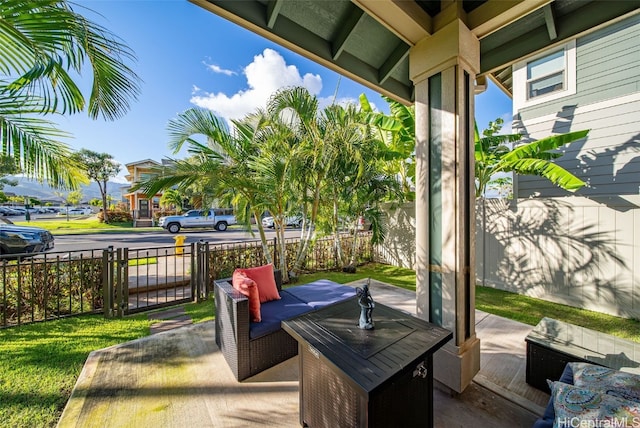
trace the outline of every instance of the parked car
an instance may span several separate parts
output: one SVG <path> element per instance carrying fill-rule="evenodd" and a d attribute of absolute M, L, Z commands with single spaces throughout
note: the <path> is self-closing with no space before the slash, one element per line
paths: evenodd
<path fill-rule="evenodd" d="M 159 218 L 158 225 L 172 233 L 178 233 L 181 228 L 213 228 L 219 231 L 225 231 L 229 225 L 233 225 L 238 222 L 230 209 L 208 209 L 206 210 L 188 210 L 185 214 L 177 216 L 167 216 Z"/>
<path fill-rule="evenodd" d="M 9 209 L 13 212 L 9 215 L 20 215 L 24 216 L 25 215 L 27 211 L 25 208 L 19 207 L 12 207 Z"/>
<path fill-rule="evenodd" d="M 357 229 L 360 230 L 371 230 L 372 228 L 372 224 L 370 220 L 363 216 L 360 216 L 357 221 Z"/>
<path fill-rule="evenodd" d="M 54 248 L 54 237 L 48 230 L 38 227 L 20 226 L 0 223 L 0 255 L 27 253 L 36 253 L 46 251 Z"/>
<path fill-rule="evenodd" d="M 18 215 L 20 214 L 16 211 L 8 207 L 0 207 L 0 215 L 5 216 L 9 216 Z"/>
<path fill-rule="evenodd" d="M 86 208 L 77 208 L 69 210 L 69 214 L 72 215 L 89 215 L 93 213 L 93 212 L 90 208 L 84 207 Z"/>
<path fill-rule="evenodd" d="M 62 211 L 58 214 L 65 215 L 68 213 L 68 215 L 89 215 L 93 213 L 94 212 L 90 209 L 92 208 L 84 207 L 86 208 L 69 208 L 68 211 Z"/>
<path fill-rule="evenodd" d="M 285 218 L 285 227 L 301 227 L 302 223 L 302 216 L 289 216 Z M 263 227 L 268 228 L 274 228 L 274 219 L 271 215 L 262 219 L 262 223 Z"/>
<path fill-rule="evenodd" d="M 367 231 L 372 229 L 372 225 L 370 220 L 363 216 L 359 216 L 356 221 L 350 220 L 347 222 L 347 226 L 349 230 L 353 231 L 354 228 L 359 231 Z"/>

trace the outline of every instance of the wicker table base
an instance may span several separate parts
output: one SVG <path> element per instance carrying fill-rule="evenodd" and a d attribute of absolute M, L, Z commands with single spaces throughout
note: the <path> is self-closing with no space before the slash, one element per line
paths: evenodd
<path fill-rule="evenodd" d="M 432 390 L 433 384 L 432 361 L 433 353 L 451 339 L 452 333 L 444 329 L 384 305 L 377 304 L 374 313 L 375 330 L 362 330 L 357 327 L 359 308 L 356 299 L 351 299 L 282 323 L 284 329 L 298 341 L 300 364 L 300 421 L 303 426 L 316 427 L 433 427 Z"/>

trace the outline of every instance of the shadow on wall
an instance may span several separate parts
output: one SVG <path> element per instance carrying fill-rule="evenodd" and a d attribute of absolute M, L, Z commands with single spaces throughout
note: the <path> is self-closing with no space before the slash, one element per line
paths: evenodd
<path fill-rule="evenodd" d="M 411 269 L 415 269 L 415 244 L 415 203 L 409 203 L 393 208 L 390 205 L 383 208 L 387 222 L 386 228 L 387 232 L 384 244 L 378 247 L 378 254 L 384 262 L 393 265 Z"/>
<path fill-rule="evenodd" d="M 554 162 L 573 173 L 588 184 L 579 190 L 574 195 L 589 197 L 601 203 L 617 209 L 624 209 L 629 206 L 621 203 L 623 199 L 617 195 L 636 195 L 640 193 L 640 187 L 636 176 L 640 173 L 640 133 L 631 134 L 638 127 L 625 122 L 634 121 L 632 112 L 626 112 L 617 116 L 595 119 L 591 122 L 585 122 L 584 117 L 580 123 L 576 123 L 575 116 L 578 105 L 565 105 L 557 114 L 547 133 L 537 130 L 538 134 L 560 134 L 583 129 L 591 129 L 588 138 L 576 141 L 560 149 L 563 155 Z M 518 180 L 522 187 L 514 190 L 519 197 L 524 198 L 537 194 L 537 192 L 546 197 L 568 196 L 573 195 L 567 191 L 552 185 L 542 178 L 533 176 L 519 176 Z M 523 142 L 534 141 L 520 115 L 514 115 L 513 131 L 523 134 Z M 612 113 L 600 112 L 604 115 Z"/>
<path fill-rule="evenodd" d="M 477 258 L 480 262 L 477 273 L 478 283 L 522 294 L 617 315 L 632 316 L 640 315 L 632 303 L 640 296 L 633 296 L 636 281 L 629 267 L 631 261 L 623 255 L 634 254 L 631 250 L 636 244 L 633 231 L 616 230 L 616 226 L 625 228 L 625 221 L 615 221 L 615 215 L 629 215 L 582 198 L 577 198 L 581 202 L 549 198 L 531 200 L 519 200 L 517 208 L 505 200 L 480 200 L 478 208 L 478 250 Z M 609 222 L 601 221 L 608 216 Z"/>

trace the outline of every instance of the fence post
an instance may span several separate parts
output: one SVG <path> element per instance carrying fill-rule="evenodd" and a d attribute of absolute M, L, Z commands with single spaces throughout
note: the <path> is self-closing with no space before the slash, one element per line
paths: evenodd
<path fill-rule="evenodd" d="M 210 263 L 209 252 L 209 244 L 207 241 L 201 240 L 203 246 L 201 254 L 202 278 L 202 287 L 200 296 L 205 300 L 207 300 L 209 296 L 209 288 L 210 268 L 209 261 Z"/>
<path fill-rule="evenodd" d="M 111 318 L 112 316 L 114 288 L 113 279 L 113 246 L 109 246 L 107 249 L 103 250 L 103 312 L 105 318 Z"/>
<path fill-rule="evenodd" d="M 128 266 L 129 252 L 127 246 L 121 249 L 118 249 L 117 256 L 117 296 L 118 294 L 117 309 L 118 317 L 122 317 L 128 313 L 128 297 L 129 293 L 128 286 Z"/>
<path fill-rule="evenodd" d="M 193 302 L 198 302 L 199 294 L 199 283 L 200 255 L 199 257 L 200 249 L 200 243 L 196 244 L 192 242 L 190 245 L 191 246 L 190 250 L 191 256 L 190 260 L 191 264 L 191 278 L 190 282 L 191 286 L 191 297 Z"/>
<path fill-rule="evenodd" d="M 114 281 L 116 289 L 116 313 L 119 318 L 123 317 L 122 304 L 123 300 L 122 267 L 123 248 L 118 248 L 116 253 L 115 270 L 115 281 Z"/>
<path fill-rule="evenodd" d="M 278 256 L 277 237 L 274 237 L 273 240 L 273 252 L 272 250 L 273 258 L 273 262 L 274 268 L 278 266 Z"/>

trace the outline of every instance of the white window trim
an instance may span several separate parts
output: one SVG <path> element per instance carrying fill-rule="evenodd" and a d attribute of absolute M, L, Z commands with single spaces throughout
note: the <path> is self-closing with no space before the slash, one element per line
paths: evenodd
<path fill-rule="evenodd" d="M 566 86 L 564 90 L 556 91 L 543 95 L 528 99 L 527 95 L 528 91 L 527 80 L 527 64 L 532 61 L 550 54 L 558 48 L 551 49 L 532 57 L 528 58 L 513 65 L 513 111 L 514 115 L 522 108 L 528 107 L 576 94 L 576 41 L 574 39 L 564 45 L 565 57 L 565 72 Z"/>

